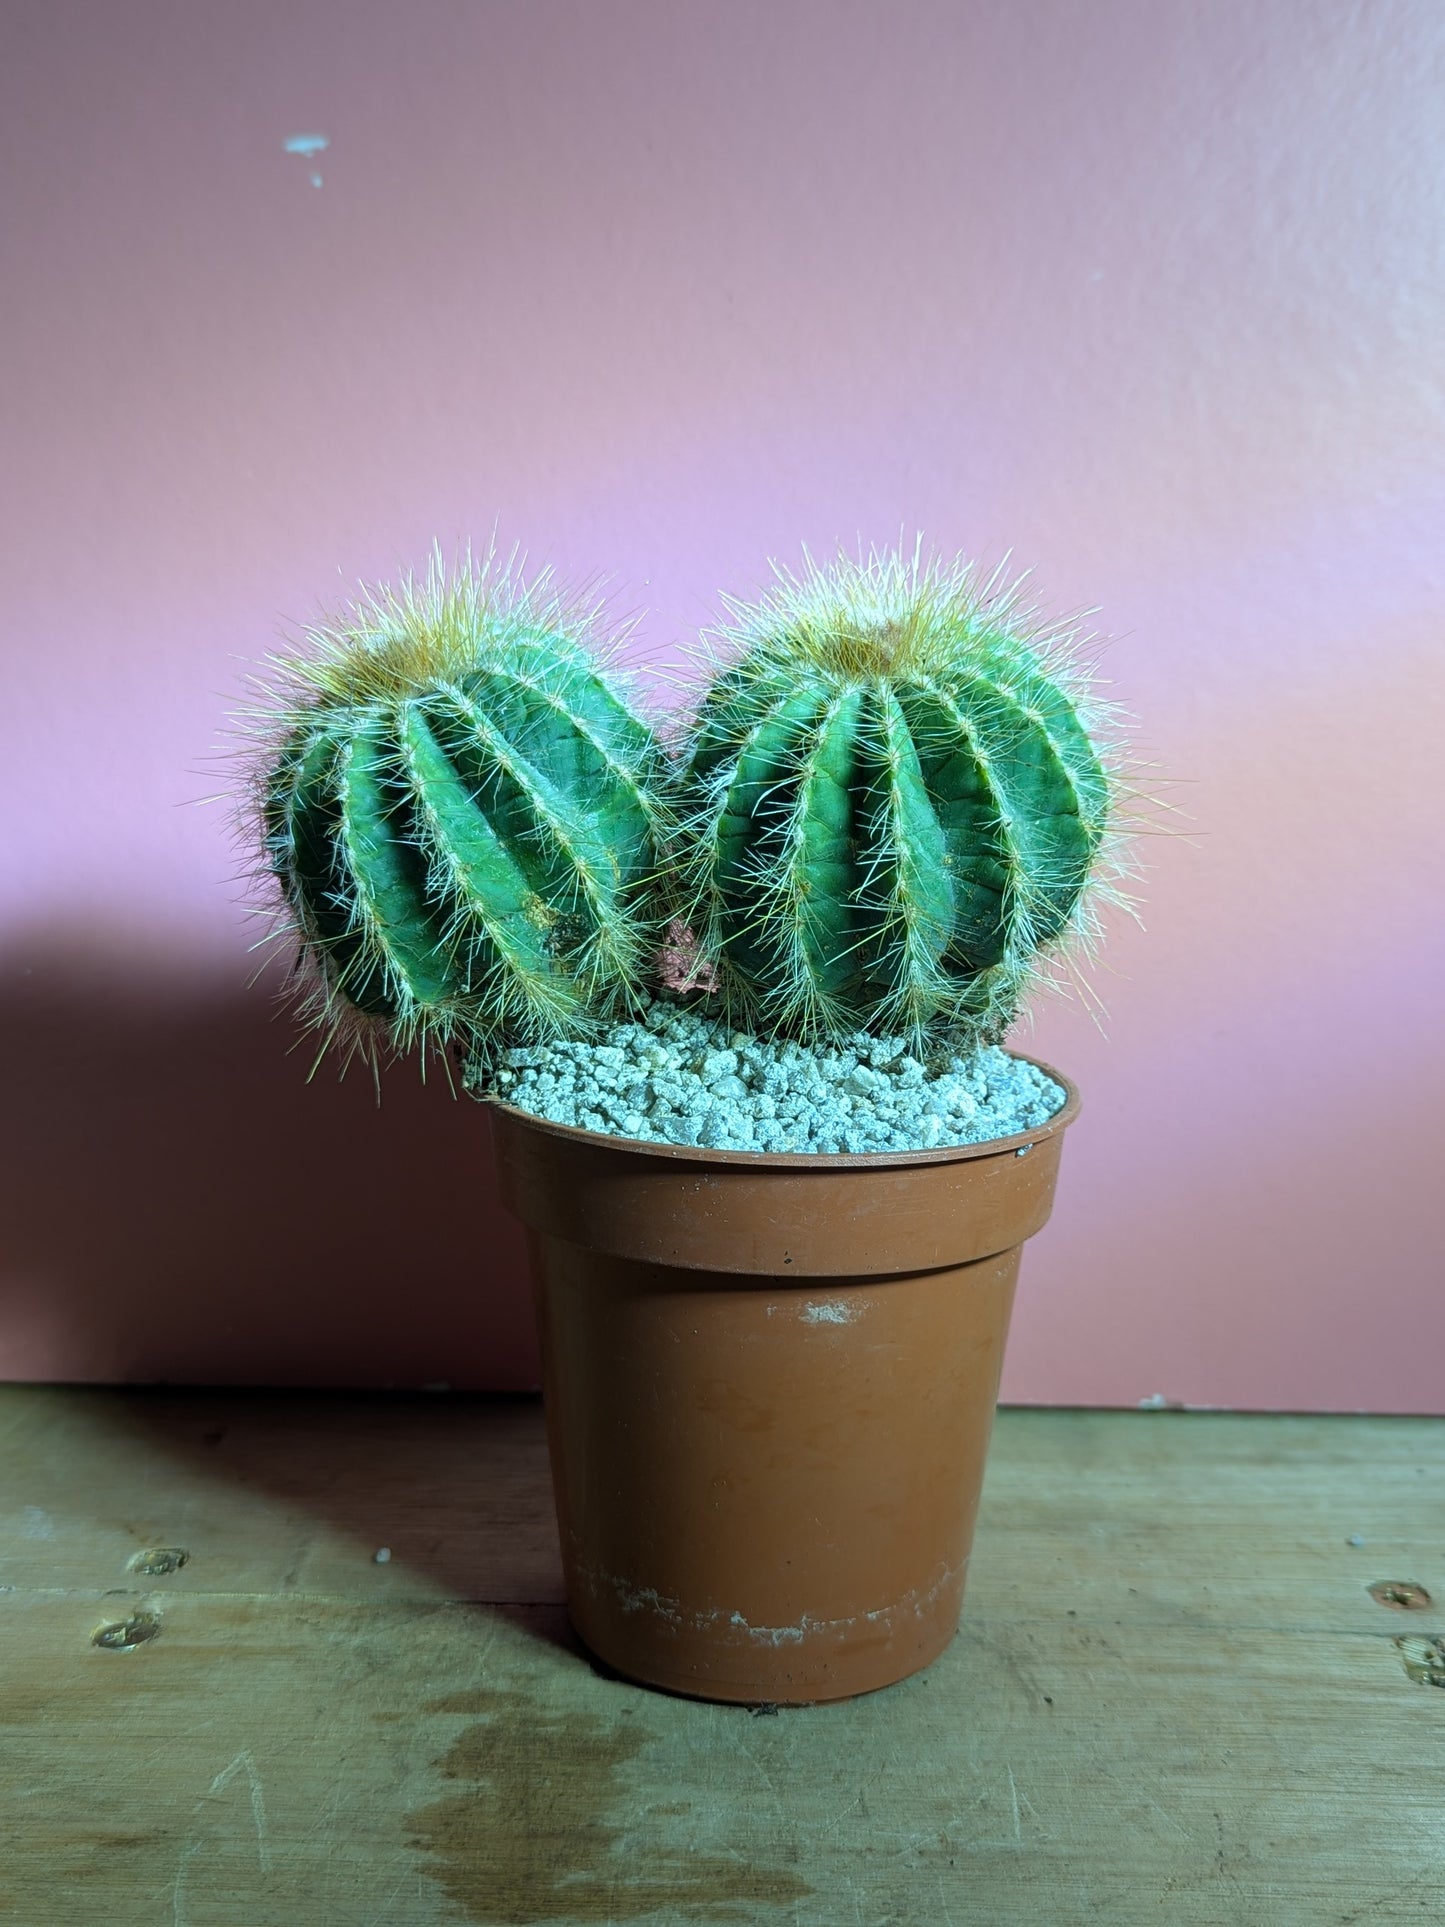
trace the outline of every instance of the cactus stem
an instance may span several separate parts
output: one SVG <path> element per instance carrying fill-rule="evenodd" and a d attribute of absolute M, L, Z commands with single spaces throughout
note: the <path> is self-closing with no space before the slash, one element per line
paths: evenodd
<path fill-rule="evenodd" d="M 1102 700 L 1078 621 L 1045 626 L 1024 602 L 1024 579 L 927 554 L 920 539 L 908 553 L 870 553 L 820 569 L 806 553 L 800 576 L 775 567 L 776 586 L 753 605 L 724 597 L 729 623 L 706 652 L 713 675 L 684 749 L 689 924 L 699 932 L 737 1009 L 806 1037 L 880 1023 L 921 1034 L 954 1028 L 1000 1034 L 1027 983 L 1070 949 L 1091 955 L 1098 911 L 1129 867 L 1121 858 L 1120 760 L 1113 748 L 1114 706 Z"/>
<path fill-rule="evenodd" d="M 260 844 L 266 877 L 284 899 L 259 947 L 273 956 L 290 929 L 306 966 L 289 984 L 323 1043 L 346 1063 L 420 1046 L 421 1059 L 458 1041 L 474 1047 L 584 1033 L 607 1011 L 642 1000 L 655 937 L 665 922 L 662 847 L 671 823 L 661 745 L 627 700 L 597 605 L 566 601 L 545 572 L 525 584 L 515 554 L 503 562 L 495 549 L 450 571 L 435 550 L 424 577 L 364 591 L 345 613 L 311 626 L 303 650 L 269 658 L 270 680 L 252 679 L 260 699 L 239 721 L 250 739 L 248 836 Z"/>

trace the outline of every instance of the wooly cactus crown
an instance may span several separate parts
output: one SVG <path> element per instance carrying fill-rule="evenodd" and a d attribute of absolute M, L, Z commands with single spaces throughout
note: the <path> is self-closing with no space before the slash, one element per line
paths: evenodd
<path fill-rule="evenodd" d="M 424 579 L 369 592 L 334 620 L 310 629 L 303 652 L 271 661 L 275 673 L 253 718 L 264 745 L 253 761 L 256 816 L 266 869 L 280 882 L 288 928 L 311 965 L 304 999 L 314 1022 L 374 1059 L 377 1045 L 474 1048 L 584 1034 L 596 1017 L 639 1005 L 658 938 L 655 881 L 667 819 L 665 762 L 652 732 L 598 658 L 606 654 L 598 610 L 568 606 L 544 577 L 528 586 L 494 556 L 449 570 L 435 554 Z"/>
<path fill-rule="evenodd" d="M 996 1043 L 1016 1014 L 1023 991 L 1072 937 L 1087 947 L 1096 927 L 1095 904 L 1114 889 L 1115 780 L 1104 748 L 1114 707 L 1096 698 L 1072 630 L 1046 631 L 1029 617 L 1017 588 L 980 580 L 971 564 L 928 557 L 919 548 L 778 575 L 778 587 L 755 605 L 728 602 L 730 622 L 711 639 L 711 678 L 683 751 L 685 913 L 704 955 L 715 959 L 728 1016 L 743 1027 L 817 1042 L 864 1031 Z"/>

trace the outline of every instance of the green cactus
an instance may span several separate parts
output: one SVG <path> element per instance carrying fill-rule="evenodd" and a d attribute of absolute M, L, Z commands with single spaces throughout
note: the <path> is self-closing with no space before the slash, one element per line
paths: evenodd
<path fill-rule="evenodd" d="M 1095 896 L 1117 895 L 1104 875 L 1112 849 L 1115 783 L 1093 735 L 1108 724 L 1112 707 L 1095 699 L 1066 633 L 1042 634 L 1028 619 L 1017 592 L 978 579 L 972 567 L 915 553 L 879 553 L 790 577 L 755 606 L 729 601 L 730 624 L 716 638 L 733 659 L 712 678 L 683 751 L 685 912 L 704 953 L 717 958 L 729 1014 L 743 1025 L 813 1042 L 862 1030 L 996 1042 L 1005 1033 L 1027 985 L 1069 937 L 1092 938 Z"/>
<path fill-rule="evenodd" d="M 528 587 L 493 556 L 449 571 L 435 554 L 424 580 L 369 592 L 336 620 L 309 630 L 307 651 L 272 663 L 279 672 L 257 714 L 268 749 L 256 764 L 256 813 L 266 869 L 280 884 L 286 910 L 277 930 L 297 935 L 311 965 L 307 1001 L 314 1021 L 374 1057 L 376 1045 L 487 1048 L 586 1033 L 593 1019 L 640 1002 L 659 933 L 654 884 L 667 814 L 665 763 L 653 734 L 597 659 L 598 611 L 570 609 L 544 578 Z"/>

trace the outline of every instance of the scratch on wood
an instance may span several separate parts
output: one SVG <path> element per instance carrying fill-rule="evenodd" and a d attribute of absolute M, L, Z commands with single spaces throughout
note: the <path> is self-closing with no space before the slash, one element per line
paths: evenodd
<path fill-rule="evenodd" d="M 253 1757 L 249 1749 L 244 1749 L 212 1781 L 209 1791 L 211 1795 L 218 1794 L 243 1767 L 248 1779 L 251 1809 L 257 1834 L 258 1859 L 262 1872 L 270 1872 L 271 1856 L 262 1785 Z"/>
<path fill-rule="evenodd" d="M 1168 1813 L 1151 1798 L 1146 1797 L 1146 1805 L 1155 1812 L 1179 1833 L 1182 1838 L 1192 1843 L 1194 1836 L 1180 1823 L 1176 1817 Z"/>
<path fill-rule="evenodd" d="M 189 1919 L 185 1899 L 186 1880 L 190 1860 L 199 1849 L 200 1841 L 188 1840 L 182 1847 L 172 1891 L 172 1909 L 173 1927 L 189 1927 Z"/>
<path fill-rule="evenodd" d="M 381 1923 L 390 1917 L 393 1908 L 404 1886 L 412 1885 L 420 1898 L 420 1879 L 411 1869 L 404 1869 L 399 1876 L 375 1917 L 374 1927 L 381 1927 Z"/>
<path fill-rule="evenodd" d="M 251 1811 L 256 1832 L 258 1863 L 263 1874 L 271 1872 L 272 1860 L 262 1782 L 250 1749 L 244 1749 L 213 1778 L 207 1791 L 192 1809 L 192 1826 L 182 1846 L 171 1893 L 173 1927 L 188 1927 L 187 1890 L 190 1863 L 203 1844 L 196 1831 L 195 1822 L 209 1800 L 221 1793 L 235 1776 L 244 1769 L 247 1778 Z"/>

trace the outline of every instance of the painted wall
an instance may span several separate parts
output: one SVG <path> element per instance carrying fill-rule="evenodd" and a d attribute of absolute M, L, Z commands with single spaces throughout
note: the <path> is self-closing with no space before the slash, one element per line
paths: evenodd
<path fill-rule="evenodd" d="M 1031 564 L 1050 607 L 1099 604 L 1112 675 L 1193 817 L 1194 839 L 1152 842 L 1147 932 L 1115 926 L 1105 1040 L 1077 1004 L 1043 1009 L 1031 1044 L 1085 1087 L 1052 1225 L 1029 1249 L 1004 1392 L 1011 1400 L 1445 1411 L 1438 1325 L 1444 893 L 1435 768 L 1444 738 L 1445 363 L 1442 359 L 1445 14 L 1429 0 L 975 0 L 803 0 L 254 1 L 40 0 L 8 10 L 0 68 L 4 735 L 0 1372 L 15 1377 L 518 1386 L 534 1375 L 518 1238 L 496 1211 L 483 1118 L 401 1071 L 378 1110 L 361 1082 L 314 1084 L 249 971 L 222 811 L 192 807 L 243 667 L 325 599 L 492 525 L 575 578 L 614 573 L 658 658 L 781 556 L 923 528 L 945 545 Z M 310 131 L 331 143 L 313 159 L 283 149 Z"/>

